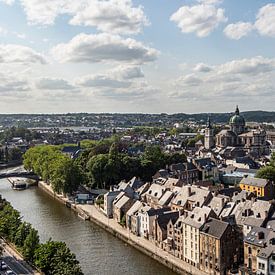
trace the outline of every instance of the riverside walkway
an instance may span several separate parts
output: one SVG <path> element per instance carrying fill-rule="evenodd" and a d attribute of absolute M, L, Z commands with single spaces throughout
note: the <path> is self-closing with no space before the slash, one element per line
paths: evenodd
<path fill-rule="evenodd" d="M 112 219 L 108 219 L 98 208 L 93 205 L 77 205 L 73 204 L 71 208 L 81 213 L 84 212 L 89 216 L 91 221 L 94 222 L 109 232 L 141 251 L 147 255 L 158 261 L 178 273 L 183 274 L 205 275 L 208 274 L 189 264 L 169 253 L 159 248 L 155 243 L 148 240 L 142 237 L 138 237 Z M 61 195 L 55 195 L 50 186 L 43 182 L 39 182 L 39 187 L 41 188 L 65 204 L 69 200 Z"/>

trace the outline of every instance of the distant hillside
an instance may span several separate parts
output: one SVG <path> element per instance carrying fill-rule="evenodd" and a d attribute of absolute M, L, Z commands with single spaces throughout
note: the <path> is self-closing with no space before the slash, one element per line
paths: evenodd
<path fill-rule="evenodd" d="M 197 121 L 201 121 L 199 120 L 205 121 L 209 115 L 211 118 L 211 120 L 217 123 L 227 123 L 232 115 L 234 114 L 232 113 L 200 113 L 198 114 L 175 114 L 170 116 L 174 118 L 172 119 L 184 120 L 193 119 Z M 250 111 L 246 112 L 241 112 L 241 114 L 245 119 L 248 122 L 275 122 L 275 112 L 259 111 Z"/>
<path fill-rule="evenodd" d="M 110 128 L 119 127 L 124 128 L 138 126 L 157 126 L 162 127 L 171 126 L 175 123 L 190 120 L 206 122 L 209 115 L 214 123 L 227 123 L 233 114 L 234 113 L 213 113 L 187 114 L 183 113 L 175 114 L 152 114 L 130 113 L 126 114 L 118 113 L 103 113 L 99 114 L 91 113 L 69 113 L 67 114 L 0 114 L 0 126 L 7 127 L 16 126 L 29 128 L 36 127 L 84 127 Z M 275 123 L 275 112 L 255 111 L 250 111 L 241 113 L 245 118 L 247 122 L 271 122 Z"/>

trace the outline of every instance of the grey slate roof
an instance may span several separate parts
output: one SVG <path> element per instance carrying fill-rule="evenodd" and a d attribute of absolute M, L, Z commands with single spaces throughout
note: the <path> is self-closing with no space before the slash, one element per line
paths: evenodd
<path fill-rule="evenodd" d="M 247 177 L 246 177 L 241 180 L 240 184 L 251 185 L 257 187 L 265 187 L 267 185 L 268 181 L 269 180 L 257 178 Z"/>
<path fill-rule="evenodd" d="M 221 238 L 229 225 L 229 223 L 219 220 L 211 218 L 207 220 L 207 221 L 203 226 L 201 230 L 203 234 L 204 233 L 207 234 L 216 238 L 219 239 Z"/>

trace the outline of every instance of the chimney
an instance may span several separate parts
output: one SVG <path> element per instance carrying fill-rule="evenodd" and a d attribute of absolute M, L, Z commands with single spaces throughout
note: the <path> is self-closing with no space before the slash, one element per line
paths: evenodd
<path fill-rule="evenodd" d="M 191 186 L 189 186 L 187 188 L 189 198 L 191 195 Z"/>
<path fill-rule="evenodd" d="M 265 235 L 264 232 L 260 231 L 262 232 L 258 232 L 258 239 L 260 240 L 264 239 Z"/>

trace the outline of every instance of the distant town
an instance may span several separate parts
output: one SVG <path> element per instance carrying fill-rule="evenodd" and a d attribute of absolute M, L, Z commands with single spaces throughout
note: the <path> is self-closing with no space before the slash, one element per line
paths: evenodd
<path fill-rule="evenodd" d="M 26 189 L 30 185 L 21 174 L 36 176 L 35 180 L 40 188 L 68 207 L 77 212 L 80 218 L 94 222 L 124 241 L 132 245 L 176 272 L 182 274 L 275 274 L 275 113 L 247 112 L 243 114 L 237 105 L 231 114 L 166 115 L 118 114 L 17 115 L 0 115 L 1 132 L 0 163 L 2 170 L 23 165 L 24 169 L 19 176 L 0 171 L 0 176 L 9 179 L 14 189 Z M 29 262 L 47 274 L 48 269 L 33 257 Z M 17 247 L 16 241 L 7 232 L 6 238 Z M 0 224 L 4 222 L 0 216 Z M 82 274 L 79 270 L 75 274 Z"/>

